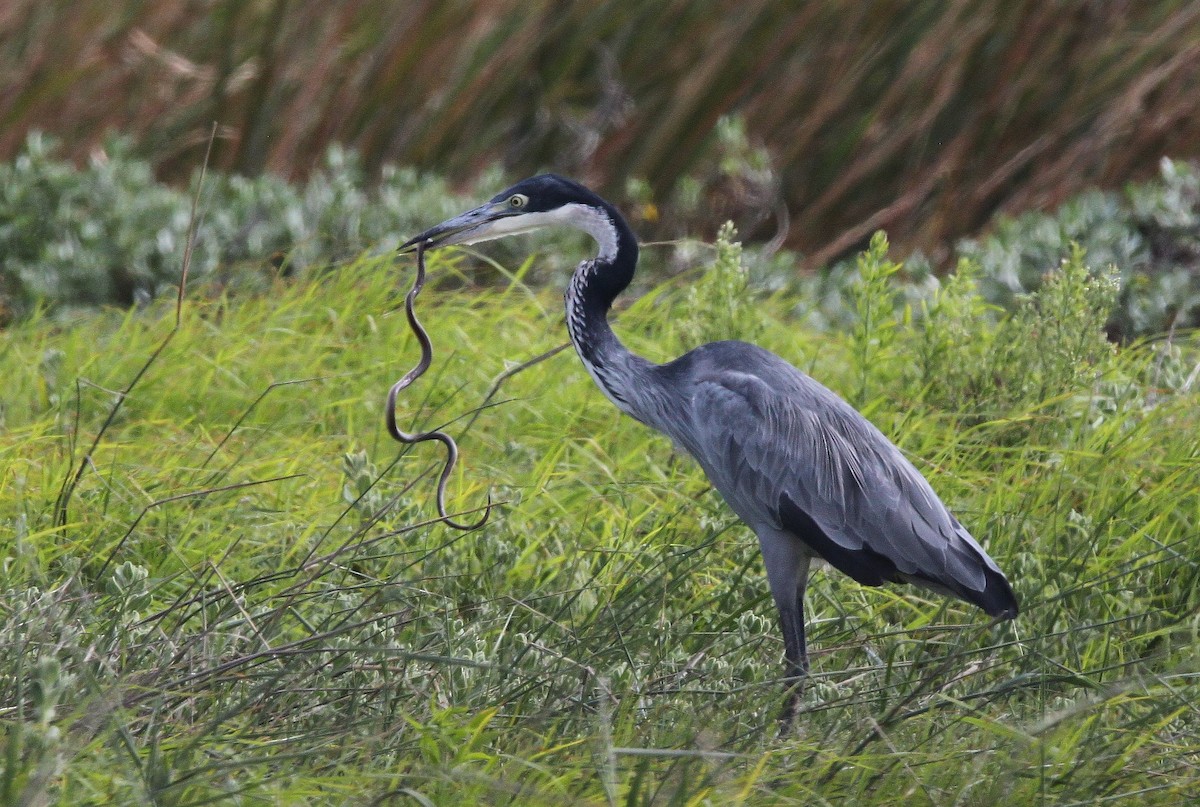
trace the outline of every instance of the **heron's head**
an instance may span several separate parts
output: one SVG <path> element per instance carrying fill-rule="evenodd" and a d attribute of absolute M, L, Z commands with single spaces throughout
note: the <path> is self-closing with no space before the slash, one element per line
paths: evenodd
<path fill-rule="evenodd" d="M 615 248 L 616 234 L 614 219 L 617 215 L 610 205 L 583 185 L 553 174 L 543 174 L 526 179 L 501 192 L 484 204 L 448 220 L 414 237 L 398 249 L 402 253 L 414 251 L 422 243 L 427 249 L 458 244 L 470 244 L 532 231 L 551 225 L 573 226 L 591 234 L 601 246 L 602 253 L 606 247 Z"/>

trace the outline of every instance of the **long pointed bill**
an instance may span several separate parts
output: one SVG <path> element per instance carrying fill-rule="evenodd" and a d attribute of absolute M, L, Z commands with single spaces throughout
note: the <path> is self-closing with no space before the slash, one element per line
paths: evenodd
<path fill-rule="evenodd" d="M 505 233 L 491 231 L 494 223 L 511 217 L 516 213 L 502 203 L 493 201 L 487 203 L 444 222 L 416 236 L 399 247 L 398 252 L 403 253 L 415 251 L 418 244 L 424 243 L 427 248 L 432 248 L 460 244 L 469 244 L 497 237 Z"/>

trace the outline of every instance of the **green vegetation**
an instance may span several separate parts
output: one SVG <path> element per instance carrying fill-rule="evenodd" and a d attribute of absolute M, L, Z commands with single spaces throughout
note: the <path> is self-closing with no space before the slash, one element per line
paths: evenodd
<path fill-rule="evenodd" d="M 418 355 L 399 308 L 411 266 L 368 255 L 291 282 L 264 277 L 268 294 L 190 294 L 180 318 L 164 295 L 138 312 L 31 316 L 8 327 L 0 344 L 0 540 L 4 593 L 0 601 L 0 802 L 19 804 L 839 804 L 1180 804 L 1200 790 L 1199 600 L 1200 346 L 1189 336 L 1115 350 L 1101 327 L 1118 290 L 1109 274 L 1088 272 L 1079 250 L 1006 317 L 992 317 L 979 267 L 967 261 L 945 286 L 898 310 L 897 269 L 881 236 L 856 264 L 845 335 L 796 321 L 791 293 L 754 300 L 729 232 L 712 270 L 659 284 L 620 313 L 617 328 L 632 348 L 661 361 L 715 331 L 752 336 L 851 398 L 905 450 L 1010 575 L 1024 608 L 1018 621 L 991 627 L 970 607 L 908 589 L 871 589 L 819 572 L 809 592 L 814 671 L 794 737 L 776 738 L 774 720 L 782 653 L 756 547 L 689 460 L 609 406 L 568 352 L 511 377 L 481 410 L 494 377 L 564 340 L 559 299 L 527 283 L 534 261 L 478 292 L 459 254 L 435 254 L 420 311 L 435 342 L 434 368 L 402 398 L 412 428 L 448 423 L 464 451 L 450 507 L 473 512 L 489 490 L 501 506 L 484 530 L 459 534 L 432 520 L 435 448 L 396 449 L 382 430 L 384 392 Z"/>
<path fill-rule="evenodd" d="M 59 156 L 56 141 L 35 134 L 12 163 L 0 165 L 0 302 L 6 319 L 23 316 L 39 306 L 59 307 L 144 304 L 161 295 L 174 299 L 180 258 L 187 236 L 192 205 L 191 195 L 155 181 L 149 163 L 132 155 L 128 139 L 108 140 L 104 153 L 79 170 Z M 327 153 L 324 167 L 296 186 L 270 175 L 254 179 L 218 174 L 207 179 L 193 250 L 192 278 L 242 290 L 264 290 L 273 276 L 301 274 L 373 249 L 382 252 L 393 249 L 431 215 L 448 214 L 463 203 L 443 183 L 410 170 L 386 169 L 370 191 L 356 156 L 336 147 Z"/>
<path fill-rule="evenodd" d="M 13 0 L 0 15 L 0 730 L 0 804 L 893 804 L 1179 805 L 1200 794 L 1200 341 L 1200 171 L 1162 156 L 1197 157 L 1200 6 L 1168 0 L 1107 4 L 745 2 L 720 15 L 702 3 L 484 1 L 409 3 L 222 0 L 201 4 Z M 526 244 L 489 247 L 491 262 L 438 253 L 419 309 L 435 340 L 435 365 L 401 400 L 408 428 L 447 427 L 463 448 L 450 506 L 470 520 L 490 495 L 501 504 L 484 530 L 463 535 L 434 519 L 435 446 L 398 449 L 383 432 L 383 393 L 418 355 L 399 306 L 411 268 L 388 255 L 396 242 L 519 176 L 550 168 L 590 179 L 628 211 L 647 241 L 722 229 L 714 249 L 689 240 L 644 249 L 644 270 L 617 326 L 632 349 L 663 360 L 709 338 L 752 337 L 843 393 L 897 441 L 1012 578 L 1024 609 L 1018 621 L 993 627 L 970 607 L 903 588 L 869 589 L 818 572 L 809 599 L 814 670 L 794 737 L 775 736 L 782 652 L 756 546 L 688 459 L 608 405 L 568 351 L 493 383 L 564 339 L 558 296 L 576 240 L 524 262 Z M 218 136 L 196 223 L 185 191 L 216 122 Z M 189 294 L 175 307 L 181 251 L 195 222 Z"/>
<path fill-rule="evenodd" d="M 189 195 L 154 180 L 149 163 L 132 155 L 129 140 L 110 139 L 103 155 L 80 170 L 61 158 L 54 140 L 33 135 L 12 164 L 0 164 L 0 324 L 26 316 L 40 307 L 59 310 L 81 306 L 146 304 L 157 297 L 174 298 L 179 254 L 186 238 L 192 201 Z M 325 156 L 323 167 L 296 186 L 270 175 L 253 179 L 216 173 L 205 186 L 192 261 L 192 281 L 235 291 L 265 291 L 274 278 L 303 276 L 363 253 L 384 254 L 418 230 L 496 192 L 506 182 L 497 171 L 483 172 L 473 193 L 450 193 L 445 182 L 408 169 L 385 167 L 378 182 L 369 182 L 355 153 L 334 147 Z M 1128 186 L 1122 194 L 1088 191 L 1052 212 L 997 219 L 989 236 L 960 243 L 957 254 L 978 268 L 980 290 L 988 301 L 1011 310 L 1079 245 L 1094 267 L 1119 266 L 1123 292 L 1107 323 L 1110 337 L 1123 339 L 1200 326 L 1200 171 L 1191 164 L 1163 160 L 1160 179 Z M 819 276 L 804 275 L 799 255 L 766 247 L 749 247 L 745 262 L 749 270 L 711 283 L 695 302 L 714 310 L 743 292 L 748 279 L 758 286 L 794 288 L 803 304 L 817 307 L 821 323 L 855 327 L 857 263 L 844 261 Z M 936 288 L 931 264 L 919 253 L 907 261 L 897 302 L 918 305 Z M 696 244 L 680 241 L 673 254 L 649 250 L 642 273 L 652 281 L 696 260 Z M 569 270 L 569 260 L 543 261 L 527 279 L 532 285 L 557 284 Z M 486 266 L 472 270 L 471 280 L 505 282 L 503 273 Z M 492 251 L 514 263 L 521 247 L 502 243 Z M 740 154 L 747 144 L 728 132 L 730 152 Z M 694 342 L 707 337 L 700 323 L 692 323 Z M 560 236 L 553 243 L 574 245 Z"/>

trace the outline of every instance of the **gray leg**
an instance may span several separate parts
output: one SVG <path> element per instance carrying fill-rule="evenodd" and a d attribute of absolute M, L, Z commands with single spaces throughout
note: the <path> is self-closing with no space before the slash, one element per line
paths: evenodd
<path fill-rule="evenodd" d="M 811 558 L 800 541 L 787 533 L 771 530 L 762 530 L 758 534 L 770 589 L 779 613 L 780 625 L 784 640 L 787 666 L 787 686 L 784 708 L 779 718 L 785 730 L 790 726 L 803 679 L 808 675 L 809 667 L 806 645 L 803 602 Z"/>

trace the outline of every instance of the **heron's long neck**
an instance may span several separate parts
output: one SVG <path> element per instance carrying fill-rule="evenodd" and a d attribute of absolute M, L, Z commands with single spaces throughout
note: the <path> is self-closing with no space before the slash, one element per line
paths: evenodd
<path fill-rule="evenodd" d="M 593 236 L 600 247 L 596 258 L 579 264 L 565 293 L 567 327 L 572 342 L 583 364 L 602 391 L 621 410 L 646 423 L 655 424 L 656 407 L 647 395 L 649 373 L 655 365 L 629 351 L 614 334 L 607 320 L 607 314 L 614 300 L 630 283 L 637 265 L 638 249 L 635 237 L 624 220 L 613 209 L 605 210 L 589 206 L 583 208 L 571 223 Z"/>

